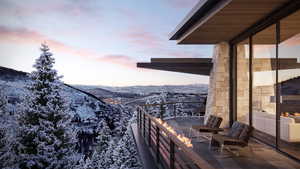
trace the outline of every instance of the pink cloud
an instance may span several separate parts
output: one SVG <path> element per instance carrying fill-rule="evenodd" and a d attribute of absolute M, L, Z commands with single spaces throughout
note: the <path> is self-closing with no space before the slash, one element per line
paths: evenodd
<path fill-rule="evenodd" d="M 134 11 L 129 9 L 124 8 L 121 8 L 117 9 L 120 15 L 122 15 L 124 18 L 124 16 L 131 20 L 133 20 L 137 18 L 138 18 L 139 14 Z"/>
<path fill-rule="evenodd" d="M 124 55 L 104 55 L 103 57 L 99 58 L 96 59 L 99 61 L 105 61 L 103 62 L 107 61 L 112 63 L 119 64 L 129 67 L 136 67 L 136 61 L 132 58 L 130 56 Z"/>
<path fill-rule="evenodd" d="M 129 56 L 123 55 L 106 55 L 86 49 L 78 49 L 60 42 L 55 40 L 50 39 L 44 35 L 41 34 L 41 33 L 22 28 L 14 29 L 13 29 L 6 27 L 0 26 L 0 37 L 1 37 L 0 41 L 5 42 L 12 42 L 20 44 L 32 44 L 38 46 L 41 42 L 46 42 L 53 51 L 72 55 L 76 55 L 82 57 L 86 59 L 92 59 L 96 61 L 100 61 L 107 62 L 124 66 L 130 68 L 136 68 L 135 65 L 135 60 Z"/>
<path fill-rule="evenodd" d="M 166 55 L 177 58 L 193 58 L 201 56 L 200 54 L 199 56 L 199 52 L 183 51 L 170 51 L 165 53 L 167 54 Z"/>
<path fill-rule="evenodd" d="M 164 44 L 162 39 L 153 33 L 150 32 L 145 30 L 146 29 L 139 28 L 135 28 L 137 29 L 131 29 L 121 35 L 123 39 L 124 38 L 127 39 L 127 40 L 135 45 L 137 45 L 148 48 L 157 48 L 163 46 Z"/>
<path fill-rule="evenodd" d="M 170 6 L 177 8 L 190 8 L 194 7 L 199 0 L 165 0 Z M 200 0 L 201 1 L 203 0 Z"/>
<path fill-rule="evenodd" d="M 99 12 L 99 6 L 95 7 L 95 5 L 93 1 L 79 1 L 75 3 L 71 0 L 62 1 L 58 0 L 53 0 L 50 2 L 37 2 L 19 3 L 15 2 L 12 0 L 13 1 L 8 1 L 4 2 L 4 7 L 2 7 L 2 10 L 5 10 L 5 13 L 22 17 L 27 16 L 39 15 L 47 13 L 61 13 L 68 14 L 71 16 L 80 16 L 95 12 Z"/>

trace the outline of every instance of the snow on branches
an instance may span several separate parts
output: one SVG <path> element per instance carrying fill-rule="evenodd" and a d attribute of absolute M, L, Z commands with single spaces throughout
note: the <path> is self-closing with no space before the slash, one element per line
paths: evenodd
<path fill-rule="evenodd" d="M 33 66 L 36 70 L 30 74 L 31 81 L 27 87 L 30 92 L 26 97 L 25 101 L 22 105 L 22 113 L 19 119 L 19 123 L 20 127 L 17 138 L 18 144 L 18 153 L 20 156 L 19 167 L 22 168 L 70 168 L 74 165 L 75 153 L 74 151 L 75 135 L 70 129 L 70 116 L 66 113 L 68 106 L 63 98 L 60 94 L 62 82 L 61 82 L 56 70 L 52 68 L 55 62 L 52 56 L 47 45 L 42 44 L 41 49 L 42 53 Z"/>

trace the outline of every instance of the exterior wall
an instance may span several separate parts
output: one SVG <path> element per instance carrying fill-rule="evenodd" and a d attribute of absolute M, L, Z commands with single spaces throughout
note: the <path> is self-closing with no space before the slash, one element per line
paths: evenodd
<path fill-rule="evenodd" d="M 206 120 L 209 115 L 214 115 L 219 116 L 223 118 L 223 123 L 222 121 L 221 127 L 225 127 L 229 126 L 229 46 L 228 44 L 223 42 L 215 46 L 213 57 L 213 67 L 210 76 L 210 84 L 208 90 L 208 95 L 206 107 Z"/>

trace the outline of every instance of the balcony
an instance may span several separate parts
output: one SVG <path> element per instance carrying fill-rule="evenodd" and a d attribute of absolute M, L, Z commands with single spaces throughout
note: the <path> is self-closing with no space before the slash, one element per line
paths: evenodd
<path fill-rule="evenodd" d="M 165 119 L 156 117 L 147 112 L 145 107 L 138 107 L 137 110 L 138 114 L 137 121 L 138 121 L 134 131 L 136 133 L 135 137 L 139 136 L 142 139 L 136 143 L 139 144 L 144 144 L 137 147 L 143 147 L 147 152 L 143 151 L 142 153 L 148 153 L 151 157 L 143 161 L 145 169 L 150 165 L 154 165 L 158 168 L 169 169 L 276 169 L 280 168 L 289 169 L 293 169 L 300 168 L 300 164 L 278 152 L 273 148 L 261 143 L 253 138 L 251 138 L 249 145 L 253 152 L 227 149 L 221 152 L 220 152 L 218 147 L 210 146 L 210 139 L 200 139 L 201 133 L 191 129 L 191 125 L 198 125 L 204 122 L 204 117 L 202 116 L 181 117 L 165 118 Z M 238 157 L 233 151 L 240 151 Z M 163 117 L 163 111 L 161 111 L 160 117 Z M 140 156 L 142 152 L 139 150 Z"/>

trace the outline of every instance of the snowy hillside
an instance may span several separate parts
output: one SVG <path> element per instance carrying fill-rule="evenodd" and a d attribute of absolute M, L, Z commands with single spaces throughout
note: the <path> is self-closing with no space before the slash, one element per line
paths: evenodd
<path fill-rule="evenodd" d="M 121 105 L 112 105 L 104 102 L 96 96 L 80 89 L 62 83 L 52 65 L 54 61 L 47 45 L 42 45 L 41 51 L 43 52 L 34 65 L 37 70 L 30 74 L 3 67 L 0 67 L 0 105 L 1 107 L 0 120 L 9 124 L 1 125 L 0 138 L 0 143 L 7 143 L 4 147 L 0 145 L 0 151 L 6 152 L 0 154 L 0 167 L 16 168 L 26 166 L 35 166 L 32 168 L 42 168 L 39 160 L 46 162 L 41 165 L 48 166 L 53 165 L 70 168 L 85 168 L 101 169 L 108 168 L 115 169 L 120 166 L 130 168 L 141 168 L 137 152 L 131 132 L 130 124 L 135 121 L 133 117 L 134 112 Z M 62 152 L 65 160 L 55 160 Z M 10 149 L 12 144 L 16 144 L 18 148 L 14 150 Z M 31 149 L 38 149 L 33 156 Z M 47 151 L 51 152 L 48 156 L 42 154 Z M 129 151 L 128 155 L 123 153 Z M 106 91 L 106 95 L 111 92 Z M 8 126 L 14 126 L 9 129 Z"/>

